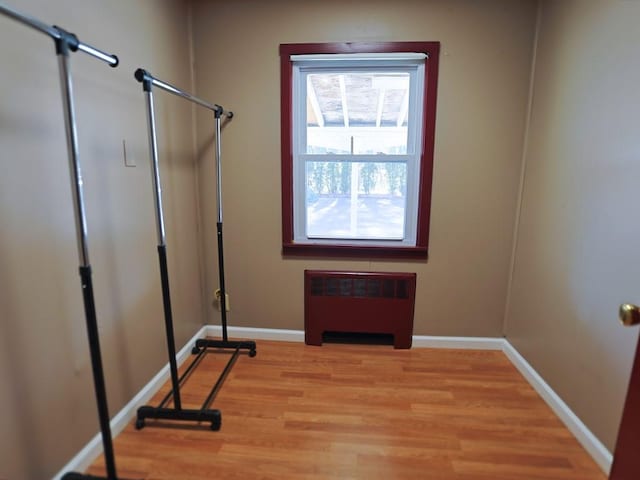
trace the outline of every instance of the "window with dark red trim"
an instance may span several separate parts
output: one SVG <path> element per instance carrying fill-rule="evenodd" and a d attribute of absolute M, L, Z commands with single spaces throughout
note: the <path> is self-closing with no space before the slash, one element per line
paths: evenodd
<path fill-rule="evenodd" d="M 423 258 L 427 257 L 432 182 L 439 42 L 392 42 L 385 43 L 280 44 L 281 68 L 281 140 L 283 251 L 284 255 L 349 256 Z"/>

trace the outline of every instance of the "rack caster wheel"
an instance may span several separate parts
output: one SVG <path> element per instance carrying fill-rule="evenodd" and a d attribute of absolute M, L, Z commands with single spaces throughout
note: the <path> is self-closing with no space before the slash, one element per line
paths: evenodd
<path fill-rule="evenodd" d="M 220 430 L 221 425 L 221 421 L 219 420 L 215 422 L 213 422 L 211 423 L 210 428 L 212 431 L 216 431 Z"/>
<path fill-rule="evenodd" d="M 249 353 L 249 357 L 251 357 L 252 358 L 256 356 L 256 350 L 250 350 Z"/>
<path fill-rule="evenodd" d="M 194 346 L 191 351 L 192 354 L 195 355 L 199 353 L 200 353 L 200 348 L 196 346 Z"/>
<path fill-rule="evenodd" d="M 135 423 L 135 427 L 137 430 L 141 430 L 145 425 L 145 423 L 144 419 L 137 419 Z"/>

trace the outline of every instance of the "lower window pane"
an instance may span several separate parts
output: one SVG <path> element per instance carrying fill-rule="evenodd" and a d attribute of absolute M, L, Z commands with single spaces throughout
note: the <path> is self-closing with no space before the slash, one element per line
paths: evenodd
<path fill-rule="evenodd" d="M 405 162 L 306 162 L 306 233 L 309 238 L 339 239 L 400 240 L 404 239 L 406 198 L 407 167 Z"/>

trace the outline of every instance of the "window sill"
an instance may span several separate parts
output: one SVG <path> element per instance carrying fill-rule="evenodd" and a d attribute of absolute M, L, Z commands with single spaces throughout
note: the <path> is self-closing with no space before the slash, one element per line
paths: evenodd
<path fill-rule="evenodd" d="M 282 250 L 284 256 L 336 257 L 367 258 L 417 259 L 426 260 L 428 256 L 428 249 L 425 247 L 392 247 L 370 246 L 338 245 L 327 245 L 284 243 Z"/>

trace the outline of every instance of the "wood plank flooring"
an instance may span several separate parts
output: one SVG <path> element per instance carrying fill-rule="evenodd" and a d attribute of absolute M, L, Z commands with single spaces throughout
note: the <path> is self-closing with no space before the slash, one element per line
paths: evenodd
<path fill-rule="evenodd" d="M 395 350 L 389 346 L 325 344 L 320 348 L 297 343 L 258 341 L 256 358 L 241 355 L 212 406 L 222 411 L 222 428 L 217 433 L 197 424 L 149 421 L 140 432 L 130 425 L 115 440 L 116 460 L 119 478 L 154 480 L 255 479 L 341 479 L 428 479 L 493 480 L 544 479 L 605 480 L 603 473 L 501 351 L 431 349 Z M 228 354 L 209 353 L 181 391 L 184 407 L 199 408 L 228 359 Z M 104 462 L 100 457 L 88 471 L 93 475 L 104 475 Z M 151 404 L 157 404 L 169 387 L 165 385 Z"/>

